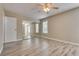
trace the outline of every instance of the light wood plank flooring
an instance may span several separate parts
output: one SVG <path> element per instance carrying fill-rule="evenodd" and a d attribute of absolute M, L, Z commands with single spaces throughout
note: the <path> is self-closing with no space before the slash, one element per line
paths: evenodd
<path fill-rule="evenodd" d="M 1 56 L 74 56 L 79 55 L 79 51 L 77 50 L 79 50 L 79 46 L 78 46 L 67 44 L 53 40 L 46 39 L 36 38 L 32 38 L 34 39 L 29 39 L 21 41 L 8 43 L 4 44 L 4 48 L 2 52 Z"/>

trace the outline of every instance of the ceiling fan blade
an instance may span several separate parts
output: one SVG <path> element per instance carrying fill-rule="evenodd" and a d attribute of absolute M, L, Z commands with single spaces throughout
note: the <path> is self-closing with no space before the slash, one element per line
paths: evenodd
<path fill-rule="evenodd" d="M 53 7 L 53 9 L 60 9 L 57 7 Z"/>

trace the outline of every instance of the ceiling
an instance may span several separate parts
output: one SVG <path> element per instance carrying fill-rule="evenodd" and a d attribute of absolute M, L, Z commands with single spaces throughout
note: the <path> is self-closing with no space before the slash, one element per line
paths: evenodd
<path fill-rule="evenodd" d="M 63 12 L 71 9 L 79 7 L 79 3 L 55 3 L 56 6 L 60 8 L 56 10 L 53 10 L 53 9 L 48 13 L 50 14 L 46 14 L 45 12 L 38 8 L 38 3 L 4 3 L 3 6 L 5 10 L 13 12 L 21 15 L 24 16 L 32 18 L 33 20 L 37 20 L 50 16 Z"/>

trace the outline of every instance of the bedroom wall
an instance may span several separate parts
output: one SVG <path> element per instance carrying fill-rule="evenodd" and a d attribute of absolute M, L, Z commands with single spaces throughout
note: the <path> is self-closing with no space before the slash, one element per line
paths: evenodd
<path fill-rule="evenodd" d="M 75 43 L 79 43 L 79 8 L 74 8 L 76 9 L 69 10 L 69 11 L 58 14 L 44 19 L 41 20 L 43 20 L 47 19 L 48 21 L 48 34 L 45 34 L 41 33 L 42 36 L 51 38 L 55 38 L 59 40 L 72 42 Z M 41 27 L 40 27 L 41 29 L 43 28 Z"/>
<path fill-rule="evenodd" d="M 79 43 L 79 8 L 75 8 L 77 9 L 74 9 L 70 11 L 57 15 L 46 19 L 48 19 L 48 30 L 49 34 L 48 37 L 56 38 L 60 40 L 63 40 L 72 42 Z"/>

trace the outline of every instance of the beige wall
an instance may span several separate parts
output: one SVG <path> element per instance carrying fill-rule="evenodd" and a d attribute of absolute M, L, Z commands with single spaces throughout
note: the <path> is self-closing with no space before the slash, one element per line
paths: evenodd
<path fill-rule="evenodd" d="M 48 21 L 48 34 L 43 35 L 41 36 L 45 36 L 51 38 L 55 38 L 60 40 L 74 42 L 75 43 L 79 43 L 79 8 L 78 8 L 71 10 L 57 15 L 50 17 L 46 18 Z M 44 19 L 43 18 L 43 20 L 44 20 Z"/>
<path fill-rule="evenodd" d="M 49 22 L 48 26 L 49 30 L 48 33 L 49 31 L 49 37 L 56 38 L 61 40 L 65 40 L 73 42 L 75 42 L 79 43 L 79 8 L 74 9 L 72 10 L 58 15 L 48 18 L 48 24 Z"/>
<path fill-rule="evenodd" d="M 3 48 L 4 36 L 4 23 L 3 25 L 4 17 L 4 11 L 1 5 L 0 3 L 0 54 Z"/>
<path fill-rule="evenodd" d="M 9 11 L 5 11 L 5 16 L 14 17 L 18 18 L 17 19 L 17 39 L 20 40 L 23 38 L 22 34 L 23 36 L 22 29 L 22 21 L 28 18 L 25 17 L 20 15 L 19 15 L 15 13 L 13 13 Z"/>

